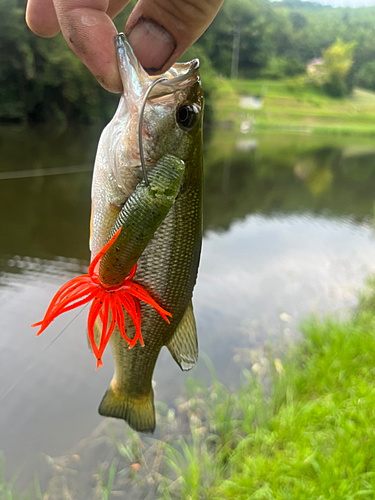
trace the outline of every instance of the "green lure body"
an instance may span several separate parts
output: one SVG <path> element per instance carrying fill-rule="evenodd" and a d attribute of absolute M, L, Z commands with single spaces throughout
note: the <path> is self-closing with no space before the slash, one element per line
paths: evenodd
<path fill-rule="evenodd" d="M 108 287 L 121 285 L 124 280 L 138 260 L 157 229 L 164 220 L 175 201 L 180 189 L 185 169 L 185 165 L 183 161 L 171 155 L 166 155 L 154 166 L 148 176 L 149 186 L 146 186 L 145 181 L 140 182 L 121 210 L 113 226 L 108 239 L 112 237 L 121 226 L 121 231 L 115 242 L 102 257 L 99 269 L 99 276 L 103 285 Z"/>

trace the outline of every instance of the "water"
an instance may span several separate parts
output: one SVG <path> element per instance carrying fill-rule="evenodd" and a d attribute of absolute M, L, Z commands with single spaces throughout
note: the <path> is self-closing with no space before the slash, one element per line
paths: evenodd
<path fill-rule="evenodd" d="M 375 149 L 370 138 L 315 136 L 304 134 L 238 134 L 218 130 L 206 141 L 205 164 L 204 239 L 200 272 L 194 295 L 194 304 L 198 327 L 200 349 L 209 355 L 222 381 L 234 387 L 238 380 L 239 367 L 249 364 L 248 349 L 259 349 L 267 341 L 285 344 L 298 336 L 298 322 L 308 314 L 331 312 L 345 316 L 356 303 L 357 292 L 367 275 L 375 271 L 375 245 L 373 225 L 375 184 Z M 104 367 L 96 372 L 94 356 L 88 350 L 85 331 L 87 311 L 68 313 L 53 323 L 41 337 L 36 339 L 30 325 L 41 318 L 53 294 L 67 279 L 86 271 L 88 260 L 91 172 L 99 130 L 85 130 L 54 133 L 41 129 L 27 130 L 0 130 L 0 228 L 2 236 L 0 243 L 0 449 L 4 450 L 9 474 L 22 465 L 25 471 L 32 471 L 42 452 L 52 456 L 61 455 L 91 433 L 103 420 L 97 413 L 97 408 L 112 376 L 113 369 L 109 349 L 104 358 Z M 183 389 L 186 378 L 164 348 L 159 358 L 154 377 L 156 399 L 172 404 Z M 194 377 L 208 377 L 203 362 L 190 372 Z M 97 462 L 106 458 L 98 455 Z M 65 329 L 60 337 L 49 345 Z"/>

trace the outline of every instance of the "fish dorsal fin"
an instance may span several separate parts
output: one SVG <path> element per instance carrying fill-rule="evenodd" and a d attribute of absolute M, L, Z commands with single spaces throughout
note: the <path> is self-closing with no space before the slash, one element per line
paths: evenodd
<path fill-rule="evenodd" d="M 196 325 L 195 319 L 193 311 L 192 302 L 190 301 L 182 318 L 175 332 L 170 340 L 166 345 L 172 356 L 183 371 L 187 371 L 194 367 L 198 358 L 198 347 Z"/>

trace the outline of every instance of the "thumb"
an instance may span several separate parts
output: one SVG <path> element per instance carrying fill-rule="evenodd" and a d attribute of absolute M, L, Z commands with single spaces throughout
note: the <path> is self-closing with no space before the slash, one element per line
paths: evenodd
<path fill-rule="evenodd" d="M 182 55 L 204 32 L 214 19 L 224 0 L 139 0 L 128 20 L 125 31 L 128 38 L 138 59 L 144 68 L 151 74 L 161 73 L 168 70 Z"/>

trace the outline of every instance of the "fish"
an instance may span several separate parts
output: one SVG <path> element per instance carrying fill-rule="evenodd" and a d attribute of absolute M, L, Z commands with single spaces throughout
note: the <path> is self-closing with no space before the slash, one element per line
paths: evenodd
<path fill-rule="evenodd" d="M 204 102 L 197 59 L 187 63 L 177 63 L 160 77 L 149 76 L 141 66 L 125 36 L 121 34 L 114 38 L 123 91 L 115 115 L 103 131 L 99 141 L 93 173 L 90 230 L 91 263 L 87 274 L 74 278 L 60 288 L 53 299 L 42 321 L 31 326 L 40 326 L 39 336 L 58 315 L 91 301 L 88 322 L 89 343 L 97 360 L 97 370 L 102 364 L 102 355 L 109 342 L 115 369 L 111 383 L 99 406 L 99 413 L 104 416 L 124 419 L 136 431 L 152 433 L 156 426 L 152 376 L 161 347 L 166 346 L 181 369 L 190 370 L 198 359 L 197 331 L 192 304 L 192 296 L 197 277 L 202 241 L 202 126 Z"/>
<path fill-rule="evenodd" d="M 185 171 L 180 191 L 175 202 L 138 260 L 134 280 L 142 285 L 161 307 L 171 313 L 170 323 L 166 322 L 155 309 L 141 302 L 142 332 L 144 347 L 138 342 L 131 350 L 116 326 L 109 342 L 115 366 L 113 379 L 99 406 L 99 413 L 104 416 L 124 419 L 134 430 L 151 433 L 155 428 L 155 416 L 152 377 L 160 349 L 165 345 L 181 369 L 187 371 L 195 365 L 198 355 L 197 331 L 192 304 L 192 295 L 197 276 L 202 243 L 202 198 L 203 176 L 202 147 L 203 95 L 199 74 L 199 60 L 186 63 L 177 63 L 166 73 L 157 77 L 166 79 L 153 87 L 145 106 L 142 127 L 142 140 L 147 173 L 151 172 L 157 162 L 168 153 L 185 162 Z M 123 91 L 117 110 L 112 120 L 104 130 L 100 139 L 94 169 L 92 191 L 91 253 L 93 259 L 106 242 L 122 208 L 143 178 L 137 134 L 141 107 L 147 90 L 155 80 L 143 70 L 126 38 L 119 36 L 116 40 L 116 50 Z M 133 322 L 127 321 L 127 336 L 131 338 L 136 334 Z M 100 333 L 100 325 L 95 324 Z"/>

